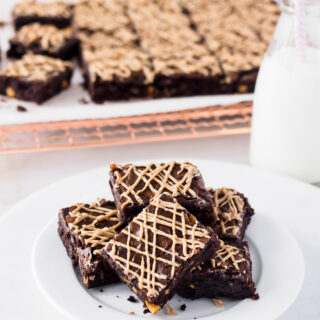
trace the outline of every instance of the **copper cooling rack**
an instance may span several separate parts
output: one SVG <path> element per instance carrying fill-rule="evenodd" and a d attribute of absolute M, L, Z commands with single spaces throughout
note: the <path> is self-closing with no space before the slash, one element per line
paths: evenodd
<path fill-rule="evenodd" d="M 13 125 L 0 126 L 0 154 L 42 151 L 46 151 L 67 149 L 142 143 L 186 139 L 242 134 L 249 133 L 251 122 L 252 102 L 247 101 L 230 105 L 220 105 L 163 113 L 159 113 L 113 118 L 33 123 Z"/>

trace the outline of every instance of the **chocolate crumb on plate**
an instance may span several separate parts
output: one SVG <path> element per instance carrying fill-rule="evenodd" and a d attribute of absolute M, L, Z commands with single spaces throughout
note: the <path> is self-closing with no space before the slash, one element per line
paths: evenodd
<path fill-rule="evenodd" d="M 102 308 L 102 305 L 97 306 L 100 308 Z"/>
<path fill-rule="evenodd" d="M 27 112 L 28 111 L 24 106 L 18 105 L 17 107 L 17 111 L 22 112 Z"/>
<path fill-rule="evenodd" d="M 138 298 L 137 300 L 134 296 L 129 296 L 129 298 L 127 300 L 130 302 L 134 303 L 138 302 Z"/>
<path fill-rule="evenodd" d="M 100 288 L 100 292 L 103 292 L 105 290 L 101 289 Z"/>
<path fill-rule="evenodd" d="M 131 312 L 128 314 L 133 315 L 135 314 L 135 312 Z"/>
<path fill-rule="evenodd" d="M 185 305 L 187 304 L 184 304 L 180 306 L 180 310 L 185 311 L 187 306 Z"/>
<path fill-rule="evenodd" d="M 143 313 L 146 314 L 150 313 L 149 309 L 144 309 Z"/>

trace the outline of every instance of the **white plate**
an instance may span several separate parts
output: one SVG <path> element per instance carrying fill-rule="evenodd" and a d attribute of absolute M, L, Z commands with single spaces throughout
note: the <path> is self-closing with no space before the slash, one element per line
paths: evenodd
<path fill-rule="evenodd" d="M 289 232 L 261 212 L 257 212 L 247 233 L 253 265 L 253 278 L 257 285 L 257 290 L 261 297 L 257 302 L 247 299 L 243 301 L 234 301 L 223 299 L 225 310 L 218 309 L 209 298 L 193 301 L 183 299 L 177 295 L 170 301 L 170 306 L 179 313 L 175 319 L 191 319 L 195 317 L 203 319 L 210 319 L 214 314 L 214 319 L 227 319 L 236 315 L 238 320 L 244 320 L 257 319 L 258 314 L 260 320 L 275 318 L 280 314 L 292 303 L 300 289 L 303 281 L 304 271 L 303 257 L 296 242 Z M 126 300 L 132 293 L 126 285 L 120 284 L 102 287 L 104 291 L 100 293 L 100 289 L 86 290 L 81 284 L 72 267 L 57 233 L 57 221 L 55 217 L 42 231 L 36 241 L 32 256 L 32 270 L 37 283 L 47 298 L 66 315 L 73 319 L 86 319 L 103 320 L 110 316 L 114 319 L 146 318 L 151 316 L 143 314 L 142 303 L 133 304 Z M 154 319 L 161 319 L 167 317 L 162 310 Z M 182 304 L 187 304 L 186 312 L 179 312 L 179 308 Z M 272 237 L 266 236 L 266 229 Z M 128 315 L 133 311 L 136 316 Z M 274 263 L 276 260 L 282 263 Z"/>
<path fill-rule="evenodd" d="M 251 315 L 246 319 L 275 319 L 292 303 L 298 292 L 303 275 L 303 266 L 300 254 L 294 241 L 280 225 L 287 226 L 297 235 L 307 259 L 306 285 L 302 287 L 305 299 L 299 298 L 299 304 L 291 309 L 283 319 L 302 319 L 312 308 L 306 308 L 316 296 L 319 277 L 317 262 L 319 247 L 312 244 L 320 241 L 318 230 L 320 219 L 318 199 L 320 195 L 319 189 L 300 182 L 248 167 L 210 161 L 187 159 L 198 165 L 206 181 L 214 186 L 226 185 L 240 190 L 248 196 L 257 213 L 248 231 L 249 241 L 257 250 L 253 249 L 255 277 L 259 276 L 260 264 L 257 252 L 261 251 L 261 244 L 267 249 L 261 256 L 261 274 L 257 284 L 261 299 L 257 301 L 246 300 L 237 304 L 231 308 L 215 315 L 214 320 L 227 314 L 238 318 L 245 312 L 255 312 L 255 316 Z M 56 236 L 52 224 L 57 215 L 57 210 L 92 195 L 106 195 L 107 181 L 105 168 L 100 168 L 67 179 L 40 191 L 16 205 L 0 221 L 0 250 L 3 261 L 0 265 L 0 298 L 1 304 L 0 319 L 47 319 L 68 319 L 66 315 L 72 313 L 73 309 L 64 306 L 62 300 L 69 301 L 72 307 L 76 303 L 82 308 L 84 306 L 75 300 L 80 294 L 86 302 L 86 306 L 105 315 L 106 307 L 98 309 L 99 301 L 94 301 L 95 292 L 90 294 L 77 282 L 63 248 Z M 38 289 L 31 267 L 39 270 L 37 255 L 42 254 L 44 248 L 36 244 L 40 236 L 49 245 L 45 257 L 52 253 L 51 259 L 57 258 L 60 263 L 48 266 L 48 271 L 57 280 L 49 291 L 48 286 L 40 272 L 37 277 L 42 289 Z M 270 260 L 270 255 L 277 255 L 282 252 L 282 248 L 286 248 L 285 256 L 278 257 L 269 268 L 276 274 L 273 267 L 281 269 L 283 264 L 287 265 L 287 256 L 296 259 L 283 274 L 284 279 L 291 279 L 284 285 L 279 285 L 273 281 L 272 275 L 266 276 L 269 271 L 264 263 Z M 72 295 L 68 290 L 60 291 L 61 281 L 68 272 L 70 285 L 76 288 Z M 282 233 L 282 241 L 268 251 L 268 244 L 265 238 L 269 239 L 271 245 Z M 126 303 L 127 292 L 121 300 L 121 306 L 132 309 L 135 305 Z M 267 226 L 252 239 L 252 233 L 255 228 L 262 229 L 261 223 Z M 107 289 L 100 298 L 103 304 L 110 294 Z M 55 305 L 60 307 L 60 311 L 47 301 L 49 296 L 53 297 Z M 62 294 L 57 300 L 52 294 L 57 290 Z M 287 290 L 279 300 L 279 292 L 283 292 L 284 286 Z M 65 266 L 65 272 L 62 274 L 59 268 Z M 270 308 L 260 307 L 269 304 Z"/>

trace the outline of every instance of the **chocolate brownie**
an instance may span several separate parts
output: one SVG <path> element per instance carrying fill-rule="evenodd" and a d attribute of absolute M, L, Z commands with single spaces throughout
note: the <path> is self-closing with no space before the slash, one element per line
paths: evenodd
<path fill-rule="evenodd" d="M 150 61 L 148 55 L 138 48 L 134 47 L 123 47 L 113 48 L 105 47 L 97 50 L 82 50 L 81 54 L 82 56 L 83 70 L 85 74 L 85 78 L 91 98 L 94 102 L 101 103 L 107 100 L 120 100 L 138 97 L 147 97 L 152 88 L 153 76 L 152 66 Z"/>
<path fill-rule="evenodd" d="M 277 4 L 272 4 L 271 0 L 256 1 L 252 0 L 231 0 L 227 2 L 220 0 L 181 0 L 184 10 L 190 18 L 193 26 L 202 37 L 209 50 L 216 56 L 219 61 L 224 73 L 224 80 L 220 86 L 221 93 L 240 93 L 253 92 L 258 71 L 269 42 L 270 38 L 266 42 L 267 36 L 273 33 L 276 22 L 279 16 L 279 11 L 276 10 Z M 261 28 L 262 21 L 266 21 Z M 259 8 L 259 10 L 253 10 L 253 8 Z M 266 11 L 271 6 L 273 8 Z"/>
<path fill-rule="evenodd" d="M 100 255 L 102 249 L 107 243 L 111 239 L 117 234 L 121 227 L 114 202 L 103 200 L 99 200 L 92 204 L 88 204 L 80 203 L 67 208 L 61 209 L 59 213 L 58 230 L 61 239 L 65 247 L 74 267 L 78 273 L 84 285 L 88 288 L 119 281 L 116 275 Z"/>
<path fill-rule="evenodd" d="M 226 297 L 234 299 L 241 299 L 250 298 L 256 300 L 260 296 L 256 293 L 255 284 L 252 278 L 252 265 L 248 246 L 248 242 L 230 241 L 224 241 L 220 240 L 220 249 L 214 254 L 213 258 L 196 268 L 187 276 L 184 283 L 178 287 L 177 293 L 183 297 L 192 299 L 203 298 L 203 297 L 212 299 L 222 297 Z"/>
<path fill-rule="evenodd" d="M 172 197 L 167 193 L 163 193 L 155 198 L 132 222 L 108 243 L 107 247 L 102 250 L 102 254 L 123 281 L 127 283 L 130 287 L 144 303 L 151 313 L 156 314 L 174 294 L 176 290 L 190 270 L 212 256 L 218 246 L 218 241 L 216 235 L 205 228 Z"/>
<path fill-rule="evenodd" d="M 217 93 L 222 72 L 217 59 L 211 54 L 207 48 L 203 45 L 201 36 L 191 28 L 189 19 L 183 12 L 177 1 L 172 0 L 160 1 L 155 1 L 140 0 L 128 2 L 128 13 L 139 36 L 141 48 L 150 54 L 153 63 L 155 76 L 154 84 L 155 88 L 154 97 L 187 96 Z"/>
<path fill-rule="evenodd" d="M 179 203 L 198 219 L 203 225 L 215 227 L 215 218 L 212 207 L 212 200 L 209 193 L 206 189 L 200 172 L 197 167 L 189 163 L 180 163 L 172 161 L 167 163 L 151 163 L 147 165 L 139 165 L 129 164 L 122 166 L 111 163 L 110 170 L 110 183 L 118 211 L 120 221 L 125 222 L 130 220 L 149 204 L 152 199 L 164 192 L 167 192 L 177 199 Z"/>
<path fill-rule="evenodd" d="M 38 2 L 31 0 L 23 0 L 16 4 L 13 10 L 13 19 L 14 25 L 16 30 L 20 29 L 22 26 L 33 23 L 37 22 L 41 24 L 49 24 L 54 25 L 59 28 L 65 28 L 71 25 L 72 15 L 72 7 L 64 2 L 63 1 L 47 2 Z"/>
<path fill-rule="evenodd" d="M 130 29 L 130 22 L 129 18 L 125 15 L 125 3 L 121 1 L 115 0 L 110 0 L 106 1 L 102 0 L 84 0 L 79 2 L 74 5 L 73 16 L 73 26 L 76 32 L 83 31 L 90 33 L 100 31 L 105 33 L 111 35 L 121 29 Z"/>
<path fill-rule="evenodd" d="M 216 221 L 216 227 L 215 229 L 220 239 L 238 240 L 242 240 L 244 236 L 247 227 L 254 213 L 253 209 L 250 205 L 247 198 L 242 194 L 233 189 L 223 187 L 218 189 L 208 188 L 208 190 L 212 198 L 213 202 L 213 210 L 215 215 Z"/>
<path fill-rule="evenodd" d="M 67 60 L 72 58 L 77 54 L 78 48 L 78 40 L 73 36 L 72 29 L 69 27 L 65 29 L 59 29 L 52 25 L 42 25 L 38 23 L 33 23 L 22 27 L 9 41 L 10 43 L 10 47 L 7 53 L 8 57 L 13 58 L 20 58 L 29 51 L 35 54 L 40 54 L 62 59 Z"/>
<path fill-rule="evenodd" d="M 12 98 L 30 101 L 34 101 L 39 104 L 55 95 L 69 86 L 73 71 L 73 67 L 72 63 L 63 61 L 59 59 L 49 57 L 41 55 L 25 54 L 22 59 L 14 63 L 9 64 L 5 69 L 0 72 L 0 93 Z"/>

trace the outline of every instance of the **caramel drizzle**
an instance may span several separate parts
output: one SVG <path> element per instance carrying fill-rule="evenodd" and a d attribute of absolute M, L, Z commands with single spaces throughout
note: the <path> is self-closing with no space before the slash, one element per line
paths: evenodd
<path fill-rule="evenodd" d="M 246 259 L 243 257 L 239 257 L 241 253 L 240 249 L 234 246 L 228 245 L 226 245 L 221 239 L 220 241 L 220 245 L 221 249 L 220 249 L 216 252 L 215 257 L 214 259 L 211 259 L 211 263 L 213 267 L 213 268 L 220 267 L 227 269 L 228 267 L 228 262 L 233 264 L 231 265 L 233 265 L 235 269 L 240 270 L 239 265 L 244 262 L 248 263 Z M 218 260 L 217 264 L 216 260 Z"/>
<path fill-rule="evenodd" d="M 11 77 L 21 77 L 32 80 L 36 80 L 45 81 L 50 77 L 57 74 L 65 71 L 67 67 L 73 68 L 72 63 L 68 62 L 62 60 L 41 55 L 25 54 L 22 59 L 16 62 L 9 64 L 4 70 L 0 72 L 0 75 Z"/>
<path fill-rule="evenodd" d="M 227 234 L 230 230 L 233 235 L 236 235 L 240 228 L 236 225 L 230 224 L 233 222 L 242 222 L 241 214 L 244 208 L 244 201 L 238 194 L 238 192 L 232 189 L 226 188 L 215 189 L 209 188 L 207 189 L 213 197 L 213 209 L 217 219 L 220 223 L 222 234 Z M 225 212 L 220 209 L 226 205 L 228 206 L 228 211 Z"/>
<path fill-rule="evenodd" d="M 122 177 L 117 170 L 113 172 L 116 178 L 116 184 L 119 185 L 122 191 L 121 196 L 122 204 L 120 209 L 124 209 L 129 204 L 134 203 L 133 199 L 142 205 L 144 202 L 140 195 L 144 193 L 148 188 L 156 198 L 165 191 L 170 193 L 174 198 L 180 194 L 185 195 L 189 195 L 193 197 L 197 196 L 196 192 L 191 188 L 191 184 L 194 178 L 201 175 L 196 167 L 189 163 L 177 163 L 173 161 L 168 163 L 159 163 L 161 164 L 152 163 L 146 166 L 141 167 L 131 164 L 126 167 L 127 172 Z M 175 165 L 179 165 L 180 169 L 177 174 L 179 175 L 184 172 L 183 176 L 178 179 L 174 178 L 172 174 Z M 126 180 L 130 174 L 134 174 L 136 176 L 136 180 L 130 185 L 128 185 Z M 136 190 L 136 188 L 142 181 L 144 185 L 140 190 Z M 152 183 L 152 182 L 160 186 L 156 188 Z"/>
<path fill-rule="evenodd" d="M 53 49 L 57 50 L 63 45 L 66 40 L 72 38 L 72 29 L 70 28 L 63 29 L 59 29 L 52 25 L 42 25 L 38 23 L 34 23 L 32 24 L 23 26 L 16 34 L 12 39 L 12 40 L 21 42 L 27 45 L 37 42 L 39 42 L 40 46 L 44 49 Z"/>
<path fill-rule="evenodd" d="M 205 247 L 205 244 L 210 238 L 209 232 L 198 224 L 197 220 L 190 223 L 186 222 L 185 211 L 176 201 L 172 202 L 161 199 L 162 195 L 155 198 L 152 202 L 149 207 L 144 209 L 121 233 L 127 236 L 126 243 L 117 241 L 117 238 L 110 240 L 109 244 L 111 247 L 108 251 L 109 256 L 122 268 L 125 274 L 138 279 L 138 288 L 147 292 L 148 296 L 155 296 L 167 286 L 163 282 L 169 276 L 157 272 L 157 264 L 160 262 L 165 264 L 171 268 L 169 277 L 174 278 L 176 271 L 180 266 L 176 258 L 186 261 L 199 251 Z M 171 241 L 171 247 L 167 249 L 159 245 L 157 242 L 157 236 L 165 237 Z M 159 224 L 172 229 L 172 234 L 166 233 L 159 228 Z M 126 258 L 116 254 L 120 247 L 126 249 Z M 133 262 L 134 258 L 138 255 L 142 255 L 141 265 Z M 139 232 L 131 233 L 131 227 L 134 224 L 139 226 Z M 140 242 L 138 247 L 130 246 L 130 241 L 133 239 Z M 172 213 L 172 219 L 163 215 L 160 210 Z M 169 260 L 163 255 L 156 254 L 157 250 L 171 256 Z M 182 247 L 181 253 L 176 251 L 177 244 Z M 155 212 L 148 212 L 151 206 L 155 209 Z M 149 238 L 150 233 L 153 237 L 153 242 Z M 177 231 L 181 231 L 182 235 L 178 236 Z M 144 247 L 144 250 L 140 249 Z"/>
<path fill-rule="evenodd" d="M 98 199 L 95 203 L 88 205 L 83 203 L 79 203 L 75 205 L 70 208 L 69 216 L 71 217 L 70 222 L 68 223 L 72 230 L 79 235 L 86 245 L 92 248 L 101 247 L 101 248 L 105 247 L 110 239 L 114 238 L 117 234 L 117 230 L 121 225 L 117 216 L 117 210 L 115 209 L 107 208 L 102 205 L 102 201 Z M 112 222 L 112 226 L 101 228 L 96 225 L 100 223 L 105 221 Z M 94 251 L 94 255 L 100 253 L 102 249 L 98 249 Z M 79 226 L 84 220 L 88 220 L 91 221 L 84 224 Z"/>

